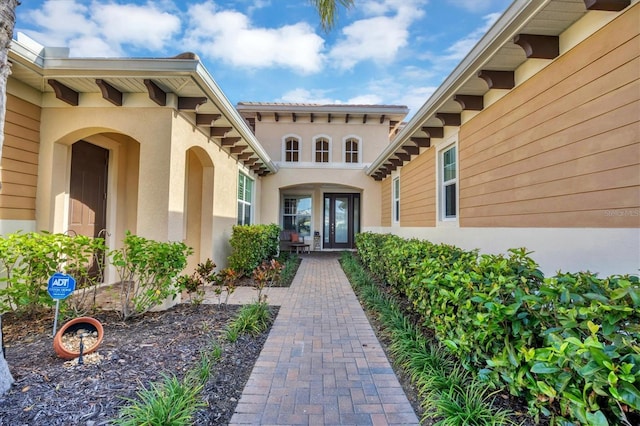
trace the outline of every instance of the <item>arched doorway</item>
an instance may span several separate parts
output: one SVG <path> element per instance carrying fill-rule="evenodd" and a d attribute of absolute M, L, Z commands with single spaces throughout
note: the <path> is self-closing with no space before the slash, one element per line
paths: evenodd
<path fill-rule="evenodd" d="M 185 208 L 185 243 L 194 250 L 188 265 L 188 269 L 195 269 L 197 263 L 213 257 L 212 250 L 213 194 L 213 164 L 207 153 L 199 148 L 191 148 L 186 153 L 186 166 L 185 171 L 186 175 Z"/>

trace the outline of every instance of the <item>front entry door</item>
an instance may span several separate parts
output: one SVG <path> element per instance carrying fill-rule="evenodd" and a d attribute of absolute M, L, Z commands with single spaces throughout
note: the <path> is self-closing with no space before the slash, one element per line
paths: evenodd
<path fill-rule="evenodd" d="M 354 235 L 360 231 L 360 194 L 349 194 L 328 193 L 324 195 L 324 225 L 323 248 L 328 249 L 350 249 L 354 248 Z"/>
<path fill-rule="evenodd" d="M 100 233 L 106 228 L 106 211 L 107 175 L 109 151 L 105 149 L 83 141 L 72 144 L 72 150 L 70 190 L 69 228 L 72 234 L 84 235 L 91 237 L 105 236 Z M 98 274 L 97 265 L 92 261 L 91 274 Z M 103 253 L 96 253 L 97 256 L 103 256 Z"/>

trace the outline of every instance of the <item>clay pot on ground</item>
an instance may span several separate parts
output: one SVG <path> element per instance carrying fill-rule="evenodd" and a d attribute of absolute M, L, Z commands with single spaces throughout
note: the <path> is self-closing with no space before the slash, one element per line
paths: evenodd
<path fill-rule="evenodd" d="M 83 335 L 83 355 L 94 352 L 102 341 L 104 332 L 102 324 L 97 319 L 90 317 L 79 317 L 71 320 L 66 323 L 59 329 L 54 337 L 53 346 L 56 353 L 60 358 L 67 359 L 73 359 L 79 357 L 80 353 L 79 342 L 77 338 L 78 343 L 73 345 L 77 348 L 71 349 L 62 343 L 67 341 L 76 336 Z"/>

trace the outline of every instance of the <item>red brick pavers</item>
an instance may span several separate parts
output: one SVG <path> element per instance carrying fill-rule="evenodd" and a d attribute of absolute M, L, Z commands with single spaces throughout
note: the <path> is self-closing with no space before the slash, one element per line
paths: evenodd
<path fill-rule="evenodd" d="M 417 425 L 418 420 L 383 351 L 336 257 L 320 257 L 310 256 L 304 258 L 290 289 L 288 301 L 283 303 L 263 349 L 246 385 L 230 425 Z"/>

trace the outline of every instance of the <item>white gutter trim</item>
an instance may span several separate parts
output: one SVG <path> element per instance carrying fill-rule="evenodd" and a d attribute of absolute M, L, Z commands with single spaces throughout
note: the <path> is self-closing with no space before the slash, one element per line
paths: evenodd
<path fill-rule="evenodd" d="M 516 0 L 509 7 L 472 49 L 467 55 L 423 105 L 409 122 L 405 124 L 394 140 L 376 159 L 366 171 L 366 175 L 371 175 L 385 162 L 430 118 L 448 101 L 452 98 L 464 83 L 477 74 L 481 69 L 507 41 L 511 40 L 524 26 L 531 19 L 552 0 Z"/>
<path fill-rule="evenodd" d="M 258 155 L 270 172 L 276 173 L 278 169 L 257 139 L 248 125 L 233 106 L 206 69 L 198 60 L 197 63 L 196 73 L 203 81 L 213 94 L 213 98 L 221 112 L 234 126 L 244 140 L 246 140 L 251 149 Z"/>
<path fill-rule="evenodd" d="M 241 103 L 236 106 L 238 110 L 244 112 L 260 112 L 269 111 L 286 113 L 291 112 L 326 113 L 355 113 L 405 115 L 409 113 L 408 107 L 401 105 L 396 106 L 386 105 L 375 106 L 369 105 L 364 105 L 360 106 L 356 105 L 314 105 L 278 104 L 279 105 L 263 104 L 251 104 Z"/>

